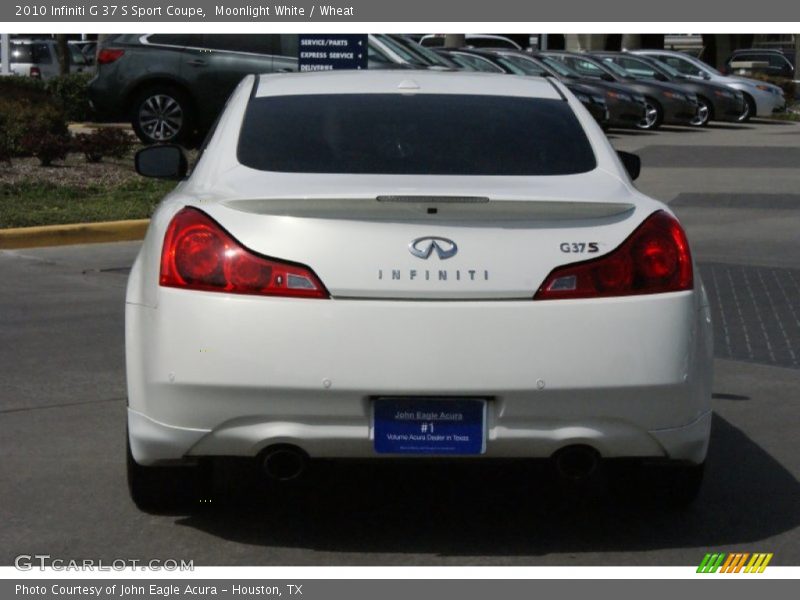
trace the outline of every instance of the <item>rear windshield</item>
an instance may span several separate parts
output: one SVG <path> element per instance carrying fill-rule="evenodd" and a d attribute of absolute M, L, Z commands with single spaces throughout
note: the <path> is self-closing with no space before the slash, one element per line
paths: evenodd
<path fill-rule="evenodd" d="M 11 63 L 17 63 L 48 64 L 52 61 L 48 46 L 42 43 L 23 44 L 17 43 L 10 45 Z M 0 55 L 0 60 L 3 58 Z"/>
<path fill-rule="evenodd" d="M 251 99 L 245 116 L 238 145 L 238 161 L 256 170 L 300 173 L 395 174 L 422 175 L 504 175 L 511 176 L 562 175 L 586 172 L 596 168 L 595 158 L 586 135 L 567 102 L 561 100 L 518 97 L 436 94 L 328 94 L 266 97 Z"/>

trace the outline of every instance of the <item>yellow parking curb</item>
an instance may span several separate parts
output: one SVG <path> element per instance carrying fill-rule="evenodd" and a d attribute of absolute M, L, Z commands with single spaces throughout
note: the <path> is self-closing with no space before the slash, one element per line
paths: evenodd
<path fill-rule="evenodd" d="M 0 249 L 11 249 L 63 245 L 98 243 L 137 240 L 143 239 L 150 219 L 133 220 L 44 226 L 6 229 L 0 229 Z"/>

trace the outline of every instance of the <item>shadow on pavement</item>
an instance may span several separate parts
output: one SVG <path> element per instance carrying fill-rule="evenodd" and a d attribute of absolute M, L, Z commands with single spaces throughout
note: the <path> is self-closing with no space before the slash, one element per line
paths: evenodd
<path fill-rule="evenodd" d="M 758 119 L 752 119 L 751 122 L 755 124 L 764 125 L 786 126 L 793 125 L 797 124 L 797 121 L 795 121 L 776 119 L 760 118 Z"/>
<path fill-rule="evenodd" d="M 613 129 L 606 133 L 609 139 L 617 139 L 621 137 L 636 136 L 649 136 L 656 135 L 656 132 L 652 131 L 645 130 L 629 129 Z"/>
<path fill-rule="evenodd" d="M 657 131 L 663 132 L 684 133 L 703 133 L 703 128 L 699 127 L 683 126 L 661 126 Z"/>
<path fill-rule="evenodd" d="M 712 121 L 706 127 L 710 129 L 727 130 L 750 130 L 754 129 L 754 127 L 739 123 L 724 122 Z"/>
<path fill-rule="evenodd" d="M 277 501 L 257 491 L 235 499 L 231 505 L 178 518 L 176 523 L 228 540 L 251 545 L 277 546 L 339 552 L 434 553 L 447 556 L 488 556 L 543 555 L 547 553 L 648 550 L 684 547 L 706 548 L 723 545 L 752 543 L 797 527 L 800 522 L 800 483 L 781 465 L 729 422 L 715 415 L 706 479 L 700 497 L 691 508 L 683 511 L 659 509 L 611 494 L 601 482 L 582 490 L 561 490 L 547 468 L 517 464 L 489 465 L 394 465 L 340 465 L 321 477 L 315 489 L 299 489 Z"/>

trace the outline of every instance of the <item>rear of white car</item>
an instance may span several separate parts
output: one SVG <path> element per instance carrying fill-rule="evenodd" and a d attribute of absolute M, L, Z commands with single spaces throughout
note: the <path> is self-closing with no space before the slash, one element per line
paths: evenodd
<path fill-rule="evenodd" d="M 148 474 L 163 467 L 229 456 L 257 458 L 277 478 L 293 478 L 305 459 L 545 458 L 571 455 L 579 466 L 601 458 L 655 459 L 674 465 L 695 493 L 708 445 L 710 422 L 711 343 L 709 309 L 682 230 L 666 207 L 638 193 L 593 118 L 561 84 L 544 80 L 478 74 L 373 72 L 367 73 L 266 76 L 245 79 L 233 95 L 195 171 L 157 209 L 128 285 L 126 316 L 130 472 L 134 499 L 143 507 L 163 500 Z"/>

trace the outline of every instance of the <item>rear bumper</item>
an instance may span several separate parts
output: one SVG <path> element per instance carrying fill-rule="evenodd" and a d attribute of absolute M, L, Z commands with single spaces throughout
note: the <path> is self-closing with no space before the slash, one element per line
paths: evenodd
<path fill-rule="evenodd" d="M 133 455 L 140 464 L 152 464 L 205 456 L 233 456 L 252 457 L 268 446 L 276 444 L 290 444 L 301 448 L 312 458 L 377 458 L 373 445 L 371 428 L 367 414 L 343 423 L 335 424 L 325 417 L 316 422 L 311 419 L 300 421 L 277 421 L 272 418 L 254 417 L 226 424 L 212 430 L 176 427 L 157 422 L 129 408 L 128 413 L 128 427 Z M 487 433 L 487 447 L 484 458 L 549 457 L 560 449 L 573 444 L 587 445 L 597 450 L 603 458 L 656 457 L 700 464 L 707 453 L 712 416 L 710 410 L 683 426 L 661 429 L 645 430 L 622 419 L 578 419 L 573 421 L 541 418 L 518 419 L 499 425 L 498 410 L 493 410 Z"/>
<path fill-rule="evenodd" d="M 705 456 L 710 421 L 711 347 L 708 309 L 699 305 L 694 292 L 623 298 L 553 302 L 435 302 L 348 300 L 302 300 L 244 297 L 161 288 L 158 309 L 129 303 L 125 309 L 129 405 L 128 419 L 132 452 L 138 463 L 149 464 L 195 456 L 252 456 L 274 443 L 294 443 L 313 457 L 376 458 L 371 437 L 371 400 L 377 396 L 487 397 L 486 457 L 547 457 L 563 446 L 580 443 L 595 447 L 603 457 L 658 457 L 701 462 Z"/>
<path fill-rule="evenodd" d="M 102 75 L 97 74 L 88 84 L 87 92 L 89 103 L 97 117 L 101 120 L 108 121 L 113 121 L 124 120 L 129 118 L 127 105 L 121 84 L 112 80 L 108 75 Z"/>

